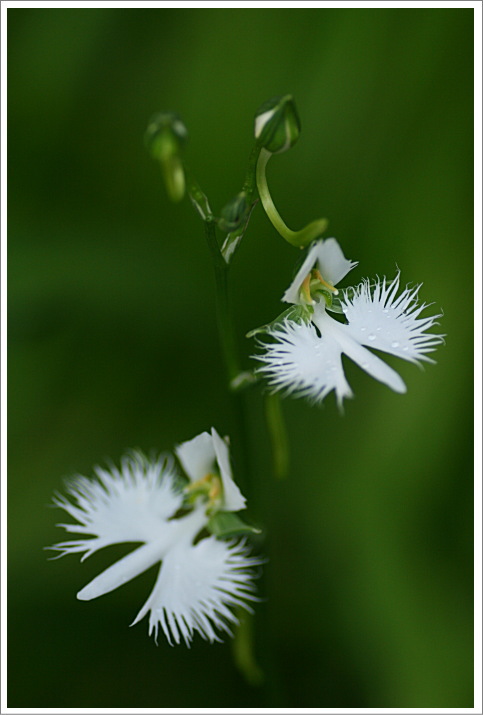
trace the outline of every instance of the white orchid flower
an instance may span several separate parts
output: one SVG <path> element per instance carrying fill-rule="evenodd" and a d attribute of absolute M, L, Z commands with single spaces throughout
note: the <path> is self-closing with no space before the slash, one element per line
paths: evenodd
<path fill-rule="evenodd" d="M 196 630 L 205 640 L 212 642 L 221 640 L 217 630 L 231 635 L 230 627 L 239 623 L 231 609 L 241 607 L 252 612 L 247 602 L 257 600 L 253 594 L 255 574 L 251 568 L 263 562 L 259 557 L 250 557 L 244 541 L 222 540 L 209 536 L 196 540 L 208 523 L 212 510 L 228 508 L 232 510 L 243 508 L 245 501 L 232 479 L 227 446 L 214 429 L 211 435 L 204 434 L 177 447 L 191 480 L 196 479 L 203 469 L 209 469 L 208 490 L 200 491 L 191 510 L 178 511 L 186 504 L 187 489 L 183 489 L 172 462 L 166 457 L 151 461 L 139 454 L 123 457 L 120 469 L 95 469 L 97 478 L 92 480 L 79 476 L 67 487 L 71 500 L 57 495 L 53 502 L 76 520 L 75 524 L 58 524 L 69 532 L 83 535 L 79 539 L 63 542 L 49 548 L 59 552 L 59 556 L 71 553 L 83 553 L 82 560 L 104 547 L 117 543 L 141 542 L 140 546 L 98 575 L 76 595 L 81 600 L 90 600 L 110 592 L 161 561 L 161 566 L 152 592 L 132 624 L 138 623 L 149 611 L 149 634 L 154 633 L 156 641 L 160 625 L 171 645 L 182 641 L 189 647 Z M 210 437 L 221 478 L 212 494 L 217 471 L 205 435 Z"/>
<path fill-rule="evenodd" d="M 302 266 L 283 298 L 287 302 L 310 305 L 310 320 L 298 322 L 288 319 L 267 329 L 269 341 L 258 341 L 264 352 L 254 357 L 264 364 L 256 371 L 266 377 L 272 390 L 320 403 L 331 391 L 335 391 L 337 402 L 341 408 L 344 398 L 352 397 L 352 392 L 344 374 L 342 354 L 346 355 L 373 377 L 397 392 L 405 393 L 406 386 L 399 374 L 368 348 L 379 350 L 418 364 L 419 361 L 434 362 L 428 356 L 443 340 L 443 335 L 427 333 L 441 315 L 423 318 L 419 317 L 427 304 L 418 305 L 418 294 L 421 286 L 407 287 L 399 294 L 399 272 L 393 281 L 377 279 L 374 283 L 364 280 L 354 289 L 344 292 L 340 300 L 340 308 L 347 322 L 343 323 L 327 314 L 328 305 L 320 290 L 338 293 L 334 286 L 356 265 L 346 259 L 334 238 L 312 245 Z"/>

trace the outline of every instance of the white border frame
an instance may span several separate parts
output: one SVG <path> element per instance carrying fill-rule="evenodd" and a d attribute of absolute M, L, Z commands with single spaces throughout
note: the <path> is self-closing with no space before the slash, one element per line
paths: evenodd
<path fill-rule="evenodd" d="M 474 132 L 475 150 L 475 292 L 474 296 L 475 314 L 475 455 L 474 509 L 475 529 L 475 648 L 474 652 L 475 700 L 473 708 L 287 708 L 266 708 L 262 711 L 270 715 L 326 713 L 424 713 L 431 714 L 482 713 L 482 515 L 482 446 L 481 442 L 482 424 L 482 279 L 482 213 L 481 209 L 482 185 L 482 5 L 480 1 L 443 1 L 387 0 L 358 2 L 350 0 L 308 2 L 304 0 L 299 2 L 274 0 L 215 2 L 211 1 L 195 2 L 189 0 L 140 2 L 130 0 L 118 1 L 74 0 L 70 2 L 46 0 L 2 0 L 1 5 L 1 132 L 2 155 L 1 164 L 1 266 L 0 270 L 1 286 L 1 458 L 2 480 L 1 489 L 2 585 L 1 616 L 3 637 L 1 643 L 1 679 L 3 684 L 0 715 L 68 713 L 74 715 L 93 714 L 145 715 L 171 713 L 209 715 L 213 713 L 228 713 L 234 715 L 260 712 L 260 708 L 175 708 L 8 708 L 6 704 L 7 641 L 5 629 L 6 619 L 6 476 L 7 454 L 6 408 L 7 386 L 6 382 L 7 284 L 6 257 L 7 198 L 6 169 L 7 158 L 6 75 L 7 9 L 12 8 L 192 8 L 206 7 L 245 8 L 272 8 L 276 7 L 295 8 L 379 8 L 383 7 L 400 8 L 473 8 L 475 12 L 475 128 Z"/>

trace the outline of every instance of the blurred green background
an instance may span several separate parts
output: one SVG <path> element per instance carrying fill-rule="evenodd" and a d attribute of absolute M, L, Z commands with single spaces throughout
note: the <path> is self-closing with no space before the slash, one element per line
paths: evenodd
<path fill-rule="evenodd" d="M 472 295 L 473 9 L 28 9 L 8 9 L 9 245 L 9 707 L 471 707 L 473 703 L 472 542 L 472 314 L 462 298 Z M 403 282 L 424 282 L 420 298 L 444 309 L 441 331 L 448 335 L 434 365 L 423 370 L 391 359 L 408 384 L 408 395 L 396 395 L 347 362 L 347 373 L 356 397 L 340 416 L 332 395 L 321 410 L 297 401 L 283 402 L 293 451 L 290 478 L 279 484 L 271 477 L 269 444 L 258 391 L 248 395 L 253 479 L 265 486 L 265 503 L 254 516 L 270 528 L 269 559 L 259 590 L 267 601 L 257 607 L 257 625 L 267 618 L 273 637 L 272 685 L 254 688 L 246 684 L 232 663 L 229 644 L 211 646 L 197 638 L 191 650 L 154 644 L 147 634 L 147 622 L 127 628 L 151 590 L 153 570 L 94 603 L 77 602 L 74 594 L 113 559 L 110 553 L 95 555 L 81 566 L 73 556 L 52 563 L 42 548 L 62 539 L 61 514 L 47 506 L 64 478 L 132 448 L 165 450 L 213 425 L 237 443 L 229 401 L 225 393 L 215 322 L 212 271 L 200 221 L 188 202 L 173 206 L 166 199 L 158 166 L 145 151 L 142 137 L 150 115 L 159 110 L 178 111 L 191 132 L 186 157 L 217 212 L 240 189 L 251 144 L 253 115 L 265 99 L 290 92 L 296 99 L 304 130 L 295 148 L 271 161 L 267 174 L 276 205 L 292 229 L 324 215 L 347 256 L 360 262 L 351 279 L 401 272 Z M 234 306 L 244 365 L 253 348 L 244 333 L 276 316 L 298 252 L 281 241 L 258 206 L 231 272 Z M 264 645 L 257 644 L 257 656 L 265 667 Z"/>

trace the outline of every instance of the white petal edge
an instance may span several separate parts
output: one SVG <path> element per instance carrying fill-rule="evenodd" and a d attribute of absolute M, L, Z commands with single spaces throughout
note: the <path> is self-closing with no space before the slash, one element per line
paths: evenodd
<path fill-rule="evenodd" d="M 212 428 L 211 432 L 216 459 L 220 470 L 220 474 L 222 482 L 224 499 L 222 508 L 227 511 L 238 511 L 246 508 L 246 500 L 233 479 L 230 463 L 228 444 L 219 435 L 215 428 Z"/>

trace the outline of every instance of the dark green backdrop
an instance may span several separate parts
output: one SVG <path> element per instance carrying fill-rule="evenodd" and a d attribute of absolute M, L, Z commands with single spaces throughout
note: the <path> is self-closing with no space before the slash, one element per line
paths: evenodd
<path fill-rule="evenodd" d="M 472 231 L 473 13 L 472 9 L 8 9 L 9 259 L 9 707 L 472 707 Z M 296 148 L 272 160 L 268 172 L 274 198 L 288 224 L 295 229 L 324 214 L 347 256 L 360 262 L 352 278 L 402 271 L 402 281 L 425 282 L 420 296 L 445 310 L 441 329 L 448 338 L 437 354 L 438 365 L 421 369 L 394 361 L 410 388 L 405 396 L 396 395 L 349 364 L 346 368 L 356 396 L 340 417 L 331 396 L 322 410 L 294 401 L 284 403 L 292 447 L 291 478 L 281 485 L 272 480 L 259 394 L 249 396 L 254 478 L 267 480 L 272 540 L 262 588 L 274 635 L 279 684 L 275 694 L 246 686 L 231 662 L 229 644 L 210 646 L 197 639 L 191 651 L 147 638 L 147 622 L 128 628 L 151 588 L 152 571 L 97 602 L 79 603 L 74 594 L 113 557 L 101 553 L 82 565 L 73 557 L 51 563 L 42 548 L 63 538 L 54 525 L 62 516 L 47 506 L 63 478 L 133 447 L 165 450 L 213 425 L 236 438 L 224 389 L 215 323 L 211 266 L 198 219 L 187 201 L 175 207 L 166 200 L 158 167 L 148 156 L 141 141 L 149 116 L 161 108 L 179 112 L 190 130 L 187 158 L 217 210 L 240 189 L 252 140 L 252 116 L 264 99 L 289 92 L 295 96 L 304 129 Z M 253 346 L 242 336 L 275 315 L 298 253 L 279 238 L 258 206 L 231 273 L 237 326 L 246 365 Z"/>

